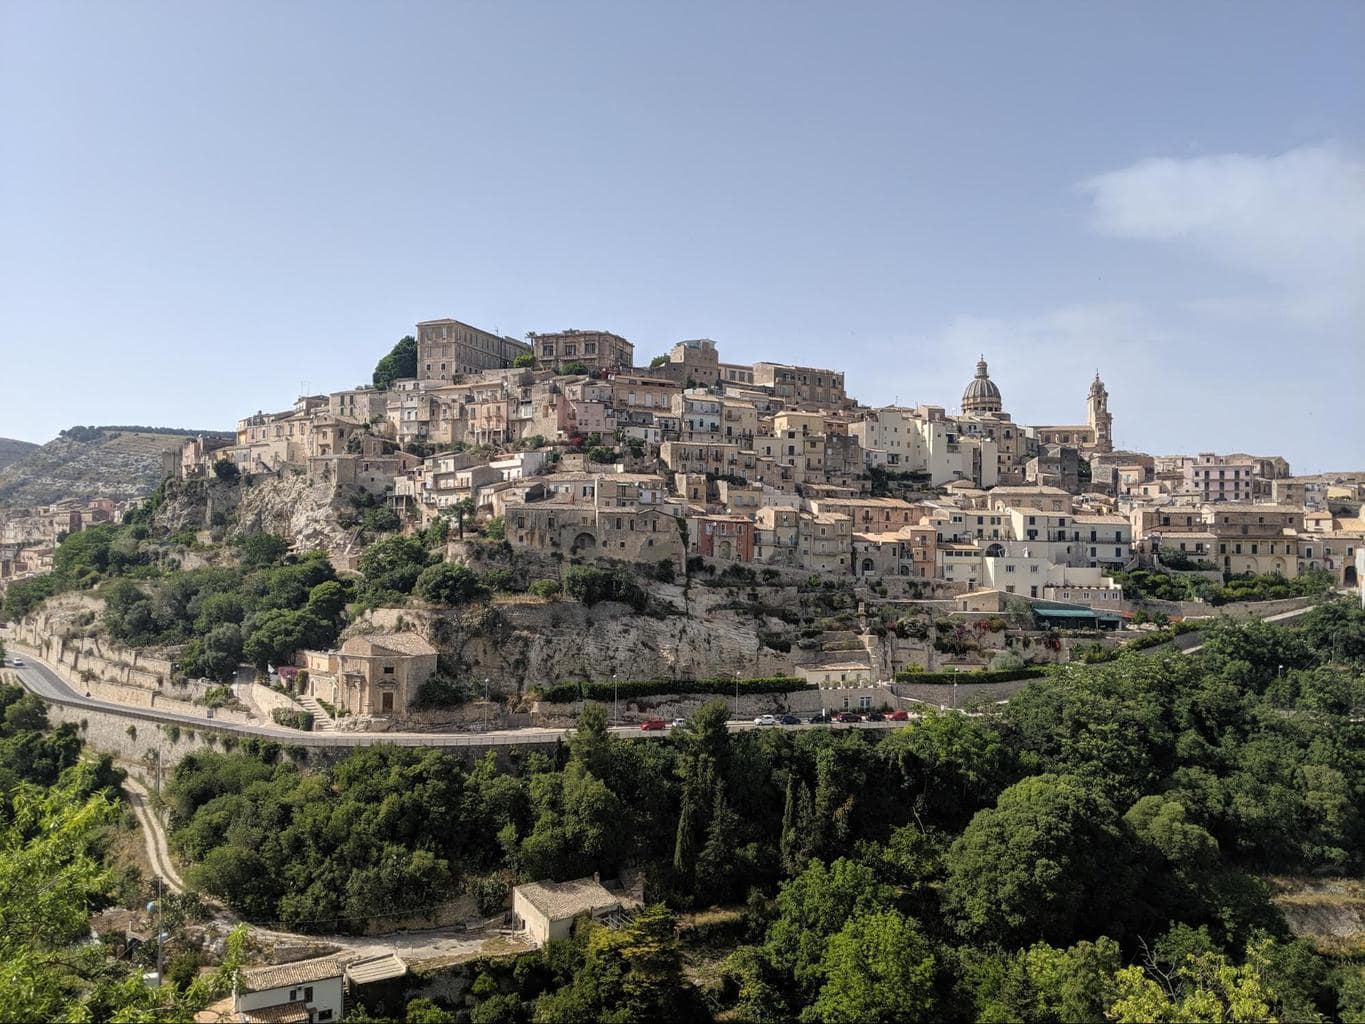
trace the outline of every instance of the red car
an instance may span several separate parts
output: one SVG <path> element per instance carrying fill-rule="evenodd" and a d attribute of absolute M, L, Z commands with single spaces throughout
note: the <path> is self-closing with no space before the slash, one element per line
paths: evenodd
<path fill-rule="evenodd" d="M 896 710 L 887 714 L 886 718 L 890 721 L 908 721 L 908 713 L 904 710 Z"/>
<path fill-rule="evenodd" d="M 660 719 L 643 720 L 640 724 L 640 729 L 647 731 L 657 731 L 666 729 L 666 722 Z"/>

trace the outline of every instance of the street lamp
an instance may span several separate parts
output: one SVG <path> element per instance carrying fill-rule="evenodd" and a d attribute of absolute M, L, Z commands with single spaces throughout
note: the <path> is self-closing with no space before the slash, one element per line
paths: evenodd
<path fill-rule="evenodd" d="M 613 690 L 613 724 L 619 724 L 619 708 L 617 674 L 612 674 Z"/>
<path fill-rule="evenodd" d="M 739 686 L 741 675 L 740 671 L 735 671 L 735 717 L 737 721 L 740 717 L 739 708 Z"/>
<path fill-rule="evenodd" d="M 485 734 L 488 730 L 488 724 L 489 710 L 488 706 L 490 701 L 490 679 L 485 677 L 485 697 L 484 720 L 484 728 Z"/>

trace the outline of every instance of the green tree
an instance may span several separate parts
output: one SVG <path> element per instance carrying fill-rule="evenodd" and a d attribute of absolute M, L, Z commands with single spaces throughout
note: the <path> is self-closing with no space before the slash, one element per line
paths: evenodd
<path fill-rule="evenodd" d="M 385 539 L 370 546 L 360 557 L 359 566 L 371 594 L 380 598 L 400 596 L 411 592 L 423 570 L 430 564 L 430 556 L 419 539 L 399 536 Z"/>
<path fill-rule="evenodd" d="M 668 364 L 670 361 L 670 356 L 666 354 L 652 357 L 649 365 L 651 369 Z"/>
<path fill-rule="evenodd" d="M 1025 1020 L 1042 1024 L 1075 1024 L 1103 1020 L 1116 995 L 1114 976 L 1122 964 L 1118 943 L 1105 936 L 1093 942 L 1081 942 L 1065 950 L 1039 943 L 1013 954 L 969 954 L 965 981 L 975 989 L 976 1019 L 986 1024 Z"/>
<path fill-rule="evenodd" d="M 818 970 L 825 980 L 815 1003 L 802 1012 L 802 1021 L 854 1024 L 858 1022 L 905 1022 L 938 1019 L 934 989 L 935 957 L 915 922 L 894 910 L 854 916 L 829 941 Z"/>
<path fill-rule="evenodd" d="M 1117 817 L 1112 807 L 1076 777 L 1046 774 L 1027 778 L 1004 791 L 993 808 L 979 812 L 948 851 L 949 874 L 944 891 L 944 903 L 961 935 L 968 938 L 990 938 L 1012 946 L 1040 938 L 1050 942 L 1083 934 L 1105 920 L 1108 907 L 1123 900 L 1129 883 Z"/>
<path fill-rule="evenodd" d="M 515 368 L 533 368 L 535 361 L 534 356 L 529 353 L 522 353 L 513 358 L 512 365 Z"/>
<path fill-rule="evenodd" d="M 816 991 L 822 978 L 821 963 L 829 938 L 838 933 L 853 916 L 881 911 L 891 902 L 891 890 L 878 882 L 871 868 L 849 859 L 840 858 L 828 866 L 815 859 L 798 875 L 782 886 L 777 899 L 778 916 L 769 928 L 765 945 L 770 959 L 790 970 L 807 1001 Z"/>
<path fill-rule="evenodd" d="M 389 388 L 396 380 L 416 378 L 417 374 L 417 343 L 415 337 L 409 335 L 400 339 L 389 353 L 380 359 L 375 368 L 372 379 L 374 387 L 384 390 Z"/>
<path fill-rule="evenodd" d="M 1219 953 L 1190 954 L 1174 972 L 1173 983 L 1159 984 L 1140 966 L 1124 967 L 1115 975 L 1116 997 L 1107 1014 L 1108 1018 L 1121 1024 L 1184 1022 L 1188 1024 L 1224 1024 L 1273 1021 L 1272 1009 L 1278 1001 L 1277 994 L 1265 984 L 1261 971 L 1265 958 L 1265 948 L 1263 944 L 1248 950 L 1248 962 L 1238 966 Z"/>
<path fill-rule="evenodd" d="M 477 508 L 473 498 L 466 497 L 455 502 L 443 510 L 443 514 L 455 517 L 457 522 L 457 532 L 459 539 L 464 540 L 466 523 L 476 515 Z"/>
<path fill-rule="evenodd" d="M 240 476 L 239 470 L 235 462 L 228 459 L 218 459 L 213 466 L 213 472 L 219 481 L 227 483 L 236 483 Z"/>
<path fill-rule="evenodd" d="M 282 559 L 288 552 L 288 543 L 281 537 L 272 533 L 256 531 L 242 535 L 236 543 L 243 568 L 255 568 L 271 565 Z"/>
<path fill-rule="evenodd" d="M 450 606 L 456 606 L 488 597 L 488 589 L 476 574 L 465 565 L 443 561 L 424 569 L 417 579 L 415 588 L 417 595 L 429 603 Z"/>
<path fill-rule="evenodd" d="M 262 670 L 273 664 L 287 663 L 295 652 L 305 647 L 322 628 L 321 623 L 308 612 L 272 609 L 260 613 L 253 618 L 250 633 L 242 647 L 242 656 Z"/>
<path fill-rule="evenodd" d="M 613 752 L 613 740 L 610 733 L 607 713 L 601 704 L 587 703 L 582 709 L 569 740 L 571 756 L 599 779 L 606 779 L 609 773 Z"/>

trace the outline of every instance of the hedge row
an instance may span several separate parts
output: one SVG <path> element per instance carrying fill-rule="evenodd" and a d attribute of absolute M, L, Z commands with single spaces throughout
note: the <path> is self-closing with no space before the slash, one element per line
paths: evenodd
<path fill-rule="evenodd" d="M 601 701 L 611 701 L 614 695 L 619 698 L 632 698 L 671 694 L 706 694 L 733 695 L 736 691 L 736 679 L 720 677 L 716 678 L 688 680 L 622 680 L 614 685 L 610 682 L 574 682 L 558 684 L 543 690 L 541 699 L 551 703 L 569 703 L 583 699 Z M 783 693 L 810 688 L 810 684 L 793 677 L 766 677 L 737 680 L 739 694 Z"/>
<path fill-rule="evenodd" d="M 1045 668 L 1036 666 L 1021 669 L 993 670 L 965 672 L 940 671 L 934 672 L 910 672 L 902 670 L 895 675 L 896 682 L 907 682 L 931 684 L 957 683 L 994 683 L 1036 678 L 1046 675 Z"/>

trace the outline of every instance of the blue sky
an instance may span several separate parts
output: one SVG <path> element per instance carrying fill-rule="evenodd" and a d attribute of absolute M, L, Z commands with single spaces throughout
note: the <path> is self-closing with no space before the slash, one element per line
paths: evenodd
<path fill-rule="evenodd" d="M 602 327 L 633 339 L 642 362 L 681 338 L 713 337 L 727 360 L 769 359 L 845 366 L 851 391 L 866 401 L 956 403 L 982 351 L 1013 415 L 1024 422 L 1077 422 L 1095 368 L 1105 375 L 1120 443 L 1156 453 L 1236 450 L 1285 454 L 1298 472 L 1365 467 L 1361 391 L 1365 326 L 1365 5 L 1354 2 L 921 4 L 29 3 L 4 2 L 0 19 L 0 435 L 42 441 L 74 422 L 230 427 L 239 415 L 367 380 L 376 359 L 418 320 L 449 315 L 504 333 Z"/>

